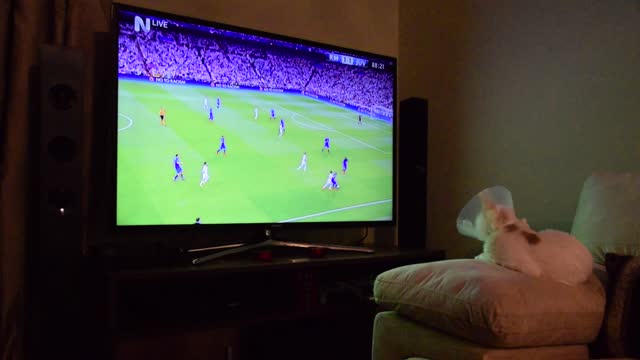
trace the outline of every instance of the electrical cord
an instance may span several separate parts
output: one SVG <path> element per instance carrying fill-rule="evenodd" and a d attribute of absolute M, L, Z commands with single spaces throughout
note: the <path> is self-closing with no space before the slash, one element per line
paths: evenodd
<path fill-rule="evenodd" d="M 368 227 L 365 227 L 365 232 L 364 234 L 357 243 L 358 245 L 362 245 L 367 238 L 368 237 L 369 229 Z"/>

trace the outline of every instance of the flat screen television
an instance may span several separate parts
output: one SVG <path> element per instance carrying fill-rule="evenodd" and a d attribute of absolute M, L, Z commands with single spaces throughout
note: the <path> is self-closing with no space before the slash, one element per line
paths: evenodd
<path fill-rule="evenodd" d="M 171 227 L 198 224 L 203 227 L 230 225 L 277 225 L 288 224 L 301 226 L 342 225 L 366 226 L 395 224 L 396 58 L 228 25 L 117 4 L 113 8 L 114 31 L 117 42 L 117 123 L 115 134 L 115 222 L 117 228 L 158 226 Z"/>

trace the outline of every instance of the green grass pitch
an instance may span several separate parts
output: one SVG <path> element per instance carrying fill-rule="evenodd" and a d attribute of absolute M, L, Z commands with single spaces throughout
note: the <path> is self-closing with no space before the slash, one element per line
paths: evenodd
<path fill-rule="evenodd" d="M 363 116 L 363 125 L 357 125 L 357 113 L 300 95 L 293 94 L 212 88 L 201 86 L 166 84 L 120 79 L 119 84 L 118 117 L 117 221 L 118 225 L 191 224 L 200 216 L 202 223 L 268 223 L 298 221 L 349 221 L 390 220 L 392 211 L 392 128 L 390 124 Z M 331 169 L 338 172 L 339 190 L 321 190 Z M 173 157 L 180 154 L 185 180 L 174 181 Z M 205 160 L 209 166 L 210 181 L 200 188 L 201 167 Z M 226 139 L 227 155 L 216 155 L 221 135 Z M 205 96 L 214 109 L 215 120 L 211 122 L 204 107 Z M 308 153 L 307 172 L 297 169 L 304 151 Z M 321 152 L 325 136 L 331 139 L 331 153 Z M 282 137 L 278 136 L 279 118 L 285 118 L 286 130 Z M 162 106 L 166 111 L 166 126 L 160 125 L 159 112 Z M 342 174 L 342 161 L 345 156 L 350 160 L 347 175 Z M 222 100 L 221 110 L 214 107 L 217 96 Z M 270 118 L 270 108 L 276 110 L 276 121 Z M 258 120 L 254 119 L 254 107 L 259 109 Z"/>

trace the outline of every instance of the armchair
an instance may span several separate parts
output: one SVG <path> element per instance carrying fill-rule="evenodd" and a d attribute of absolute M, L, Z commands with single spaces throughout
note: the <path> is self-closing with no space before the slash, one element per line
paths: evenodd
<path fill-rule="evenodd" d="M 579 359 L 640 356 L 634 337 L 640 327 L 633 327 L 639 295 L 633 286 L 640 277 L 640 246 L 640 174 L 600 173 L 591 176 L 584 182 L 571 232 L 590 249 L 594 259 L 593 275 L 585 283 L 574 286 L 539 279 L 495 265 L 472 259 L 460 259 L 405 266 L 379 274 L 374 285 L 374 299 L 386 311 L 378 313 L 374 322 L 372 358 L 376 360 L 415 359 Z"/>

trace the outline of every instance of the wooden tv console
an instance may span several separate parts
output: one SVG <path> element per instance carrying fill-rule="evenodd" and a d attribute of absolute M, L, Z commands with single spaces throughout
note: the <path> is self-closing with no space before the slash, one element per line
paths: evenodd
<path fill-rule="evenodd" d="M 108 308 L 111 358 L 119 360 L 149 358 L 158 359 L 287 359 L 370 358 L 371 338 L 373 319 L 377 309 L 371 298 L 372 285 L 376 275 L 391 268 L 414 263 L 436 261 L 444 258 L 444 252 L 420 250 L 381 250 L 371 254 L 331 252 L 320 258 L 311 258 L 305 253 L 273 253 L 273 258 L 268 263 L 247 255 L 220 259 L 200 266 L 168 266 L 140 269 L 112 269 L 107 272 L 109 299 Z"/>

